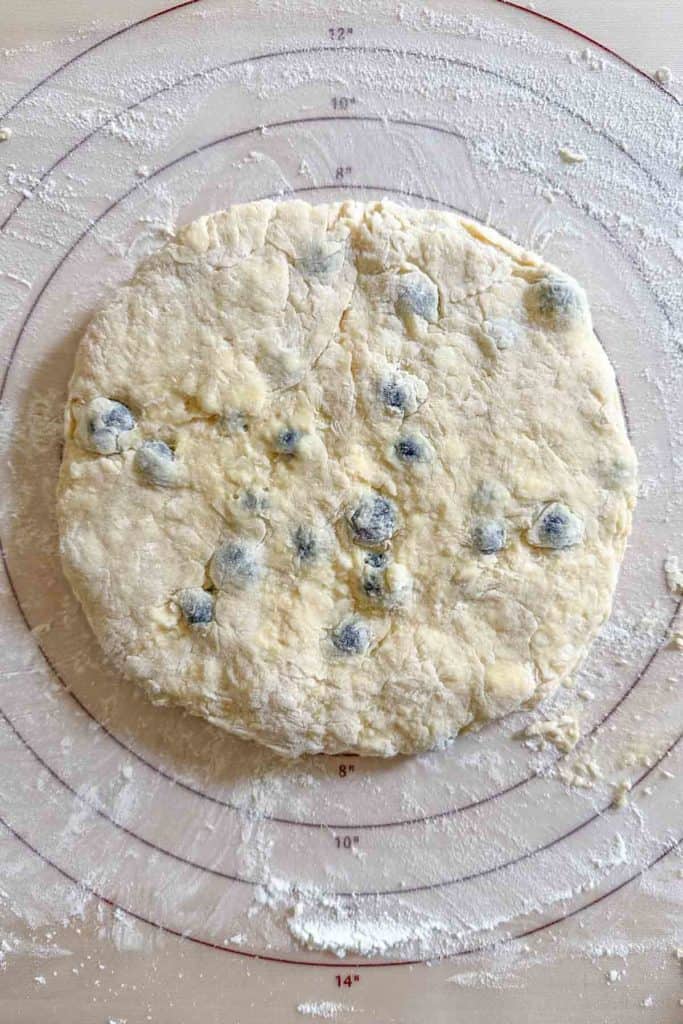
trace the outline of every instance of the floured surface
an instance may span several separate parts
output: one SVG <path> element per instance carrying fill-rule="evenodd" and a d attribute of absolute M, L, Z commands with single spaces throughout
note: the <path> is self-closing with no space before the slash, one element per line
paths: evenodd
<path fill-rule="evenodd" d="M 512 1024 L 545 1021 L 554 999 L 574 1024 L 598 1010 L 606 1021 L 676 1020 L 679 982 L 680 862 L 668 848 L 677 841 L 681 650 L 672 645 L 679 599 L 667 587 L 663 562 L 672 555 L 680 561 L 680 251 L 671 216 L 680 182 L 676 110 L 668 96 L 578 40 L 516 10 L 484 4 L 439 9 L 348 6 L 337 27 L 353 27 L 350 50 L 337 53 L 326 18 L 311 10 L 291 18 L 286 40 L 269 14 L 250 4 L 248 18 L 209 2 L 161 18 L 104 45 L 65 70 L 12 115 L 0 206 L 6 215 L 21 201 L 2 237 L 3 352 L 8 360 L 29 308 L 37 300 L 12 360 L 3 397 L 2 532 L 7 568 L 27 621 L 22 620 L 7 580 L 3 584 L 0 815 L 22 840 L 3 832 L 1 1012 L 12 1020 L 19 1000 L 71 1019 L 144 1019 L 139 992 L 148 993 L 150 1015 L 168 1021 L 233 1017 L 304 1021 L 299 1005 L 342 1004 L 341 1024 L 374 1017 L 410 1021 L 501 1016 Z M 54 506 L 64 401 L 77 343 L 93 314 L 146 256 L 204 211 L 291 192 L 312 202 L 391 197 L 413 205 L 454 208 L 494 226 L 585 284 L 597 334 L 616 371 L 640 468 L 639 499 L 610 621 L 599 634 L 580 673 L 536 711 L 510 717 L 433 754 L 385 761 L 315 757 L 290 766 L 171 708 L 154 708 L 108 668 L 60 572 Z M 30 54 L 7 55 L 8 102 L 26 89 L 36 59 L 51 70 L 96 37 Z M 431 964 L 370 969 L 358 949 L 382 948 L 369 962 L 432 958 Z M 582 163 L 565 164 L 559 148 L 587 155 Z M 79 147 L 50 174 L 47 167 L 75 144 Z M 345 111 L 331 104 L 346 96 L 356 99 Z M 71 883 L 40 856 L 80 881 Z M 296 48 L 306 53 L 255 57 Z"/>
<path fill-rule="evenodd" d="M 635 457 L 627 438 L 614 376 L 594 335 L 585 294 L 576 282 L 492 232 L 447 213 L 411 210 L 386 202 L 369 205 L 252 204 L 210 216 L 182 229 L 176 242 L 141 267 L 130 286 L 94 320 L 81 345 L 70 389 L 59 503 L 64 566 L 102 645 L 120 670 L 141 682 L 155 703 L 176 703 L 242 736 L 255 738 L 285 753 L 349 752 L 390 755 L 432 748 L 460 732 L 548 694 L 573 669 L 608 612 L 635 498 Z"/>

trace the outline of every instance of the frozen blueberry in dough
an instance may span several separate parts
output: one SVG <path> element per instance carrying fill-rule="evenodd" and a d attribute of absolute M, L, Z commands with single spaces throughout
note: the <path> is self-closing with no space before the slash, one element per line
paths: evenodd
<path fill-rule="evenodd" d="M 304 275 L 309 276 L 325 277 L 339 271 L 344 261 L 344 247 L 332 241 L 324 245 L 320 244 L 312 246 L 308 254 L 297 261 L 297 265 Z"/>
<path fill-rule="evenodd" d="M 236 541 L 228 540 L 216 549 L 211 559 L 209 567 L 209 574 L 213 583 L 218 589 L 227 590 L 232 588 L 245 589 L 257 583 L 263 572 L 263 566 L 258 548 L 253 544 L 246 541 Z"/>
<path fill-rule="evenodd" d="M 365 564 L 362 576 L 362 587 L 364 594 L 369 601 L 392 611 L 405 606 L 410 602 L 412 595 L 412 577 L 404 565 L 386 560 L 377 567 Z"/>
<path fill-rule="evenodd" d="M 269 499 L 267 494 L 249 489 L 240 494 L 239 503 L 242 509 L 247 513 L 254 516 L 267 515 L 269 508 Z"/>
<path fill-rule="evenodd" d="M 393 503 L 381 495 L 374 493 L 370 493 L 363 496 L 350 515 L 349 520 L 354 539 L 358 544 L 369 547 L 378 546 L 391 539 L 397 527 L 396 509 Z"/>
<path fill-rule="evenodd" d="M 423 463 L 429 461 L 430 457 L 430 447 L 427 441 L 419 435 L 415 434 L 403 434 L 394 442 L 394 452 L 399 461 L 405 464 Z"/>
<path fill-rule="evenodd" d="M 368 650 L 371 642 L 371 631 L 366 623 L 358 619 L 350 619 L 338 625 L 331 633 L 331 642 L 336 651 L 347 656 L 363 654 Z"/>
<path fill-rule="evenodd" d="M 285 427 L 279 431 L 276 437 L 275 446 L 278 452 L 282 454 L 291 456 L 296 454 L 302 438 L 302 432 L 291 427 Z"/>
<path fill-rule="evenodd" d="M 178 481 L 178 471 L 173 450 L 164 441 L 152 440 L 143 442 L 135 452 L 134 461 L 135 468 L 140 475 L 147 483 L 160 487 L 170 487 L 176 485 Z"/>
<path fill-rule="evenodd" d="M 383 383 L 381 390 L 381 396 L 384 403 L 389 409 L 396 410 L 401 412 L 405 411 L 409 401 L 407 391 L 405 385 L 394 377 L 389 379 Z"/>
<path fill-rule="evenodd" d="M 472 536 L 473 544 L 476 549 L 485 554 L 495 553 L 503 549 L 506 543 L 506 527 L 504 521 L 497 519 L 480 519 L 473 525 Z"/>
<path fill-rule="evenodd" d="M 319 546 L 317 538 L 315 533 L 311 527 L 306 525 L 299 525 L 294 532 L 293 539 L 294 545 L 298 559 L 302 562 L 312 562 L 317 558 Z"/>
<path fill-rule="evenodd" d="M 433 281 L 422 272 L 417 270 L 400 275 L 397 286 L 396 308 L 400 315 L 410 314 L 421 317 L 431 323 L 437 322 L 438 316 L 439 292 Z"/>
<path fill-rule="evenodd" d="M 75 412 L 77 423 L 76 435 L 82 447 L 102 455 L 109 455 L 119 452 L 130 446 L 130 436 L 136 425 L 136 421 L 130 409 L 122 403 L 103 397 L 96 397 Z"/>
<path fill-rule="evenodd" d="M 383 574 L 376 569 L 369 568 L 364 571 L 362 579 L 362 585 L 364 593 L 369 597 L 375 599 L 380 599 L 383 594 Z"/>
<path fill-rule="evenodd" d="M 587 312 L 587 305 L 584 293 L 574 281 L 563 276 L 552 274 L 529 286 L 526 296 L 527 305 L 533 316 L 543 321 L 557 324 L 559 326 L 569 326 L 581 321 Z"/>
<path fill-rule="evenodd" d="M 398 371 L 394 371 L 387 374 L 379 383 L 379 396 L 387 411 L 398 414 L 407 415 L 415 413 L 426 397 L 427 390 L 424 382 L 409 373 Z"/>
<path fill-rule="evenodd" d="M 177 602 L 187 623 L 192 626 L 201 626 L 206 625 L 213 621 L 214 615 L 214 600 L 212 595 L 202 588 L 194 587 L 181 589 L 177 595 Z"/>
<path fill-rule="evenodd" d="M 528 538 L 530 543 L 535 546 L 545 548 L 562 549 L 571 547 L 578 544 L 582 541 L 584 533 L 584 524 L 580 517 L 559 501 L 546 505 L 536 518 L 528 532 Z"/>

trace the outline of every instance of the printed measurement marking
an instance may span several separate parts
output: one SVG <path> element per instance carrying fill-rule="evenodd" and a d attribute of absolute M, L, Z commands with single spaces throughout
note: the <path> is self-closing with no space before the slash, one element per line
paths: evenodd
<path fill-rule="evenodd" d="M 354 983 L 358 983 L 360 981 L 360 977 L 357 973 L 353 975 L 349 974 L 344 976 L 340 975 L 336 975 L 335 977 L 337 988 L 346 987 L 350 988 Z"/>
<path fill-rule="evenodd" d="M 340 764 L 338 767 L 338 773 L 339 777 L 344 778 L 348 777 L 349 774 L 355 772 L 355 764 Z"/>
<path fill-rule="evenodd" d="M 359 835 L 351 836 L 348 835 L 344 836 L 334 836 L 337 849 L 344 849 L 349 850 L 359 845 Z"/>
<path fill-rule="evenodd" d="M 350 96 L 333 96 L 331 99 L 332 108 L 335 110 L 347 110 L 357 102 L 356 97 Z"/>
<path fill-rule="evenodd" d="M 337 166 L 335 173 L 335 180 L 341 181 L 346 179 L 350 177 L 352 173 L 352 166 L 348 165 L 346 166 Z"/>
<path fill-rule="evenodd" d="M 336 26 L 328 28 L 328 36 L 335 41 L 340 41 L 344 40 L 353 34 L 353 27 L 341 27 Z"/>

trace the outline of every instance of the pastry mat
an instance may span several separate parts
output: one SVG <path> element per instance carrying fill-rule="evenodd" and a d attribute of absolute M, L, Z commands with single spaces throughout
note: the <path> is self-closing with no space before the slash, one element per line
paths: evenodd
<path fill-rule="evenodd" d="M 675 928 L 681 900 L 681 700 L 680 599 L 667 586 L 663 561 L 681 550 L 680 383 L 681 245 L 673 218 L 680 175 L 680 106 L 674 96 L 607 52 L 529 11 L 493 2 L 352 5 L 260 4 L 196 0 L 102 35 L 95 30 L 53 44 L 49 76 L 31 75 L 32 53 L 6 53 L 1 124 L 13 133 L 0 147 L 4 178 L 0 202 L 1 537 L 0 629 L 0 1016 L 3 1020 L 277 1022 L 313 1020 L 402 1022 L 470 1020 L 545 1021 L 552 1005 L 565 1021 L 674 1021 L 679 1010 Z M 461 738 L 443 751 L 388 762 L 341 756 L 287 763 L 171 709 L 154 709 L 106 665 L 60 572 L 53 507 L 65 390 L 80 333 L 94 311 L 180 223 L 235 202 L 292 195 L 315 201 L 382 198 L 459 211 L 490 224 L 565 268 L 586 284 L 599 336 L 616 370 L 630 433 L 641 462 L 640 499 L 611 618 L 575 679 L 552 702 Z"/>

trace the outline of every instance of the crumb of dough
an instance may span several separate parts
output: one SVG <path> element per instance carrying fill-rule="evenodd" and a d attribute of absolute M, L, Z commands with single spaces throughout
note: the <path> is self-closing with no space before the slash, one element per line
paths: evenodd
<path fill-rule="evenodd" d="M 562 161 L 568 164 L 577 164 L 584 163 L 587 159 L 586 154 L 580 151 L 573 150 L 568 147 L 559 147 L 559 154 Z"/>
<path fill-rule="evenodd" d="M 668 588 L 673 596 L 683 596 L 683 570 L 676 555 L 668 555 L 664 561 L 664 572 Z"/>
<path fill-rule="evenodd" d="M 668 646 L 673 649 L 678 650 L 683 650 L 683 631 L 679 629 L 674 629 L 669 633 L 668 640 Z"/>
<path fill-rule="evenodd" d="M 602 778 L 602 773 L 598 765 L 590 759 L 584 759 L 575 761 L 560 772 L 561 777 L 566 784 L 574 788 L 581 789 L 592 789 L 597 781 Z"/>
<path fill-rule="evenodd" d="M 535 722 L 528 726 L 521 735 L 533 749 L 542 749 L 549 745 L 553 745 L 560 752 L 567 753 L 575 747 L 580 737 L 580 731 L 578 714 L 569 712 L 557 718 Z"/>
<path fill-rule="evenodd" d="M 614 788 L 612 796 L 611 806 L 615 808 L 620 808 L 626 805 L 629 799 L 629 795 L 632 787 L 630 782 L 625 780 L 618 783 Z"/>

